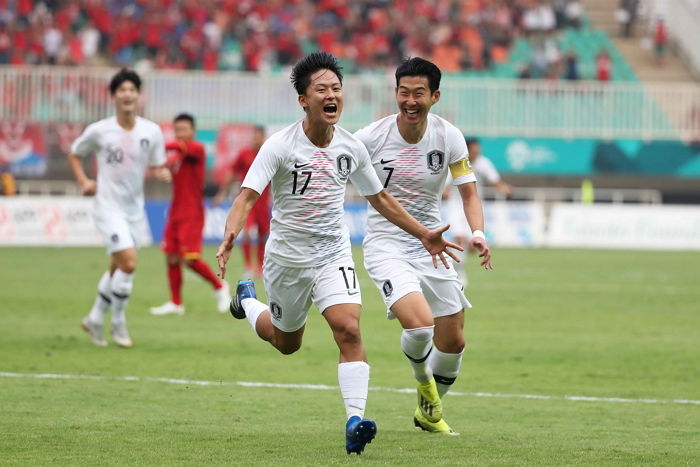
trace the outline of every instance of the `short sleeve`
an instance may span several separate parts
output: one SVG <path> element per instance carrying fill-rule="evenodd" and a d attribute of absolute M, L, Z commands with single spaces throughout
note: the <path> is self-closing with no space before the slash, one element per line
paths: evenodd
<path fill-rule="evenodd" d="M 159 126 L 156 125 L 154 132 L 153 139 L 151 147 L 149 163 L 150 166 L 161 166 L 166 163 L 165 146 L 164 137 L 162 131 Z"/>
<path fill-rule="evenodd" d="M 90 124 L 84 129 L 82 133 L 71 145 L 71 153 L 81 157 L 86 157 L 98 151 L 99 150 L 99 146 L 97 138 L 99 133 L 96 130 L 95 124 Z"/>
<path fill-rule="evenodd" d="M 272 140 L 268 140 L 262 146 L 250 167 L 244 180 L 241 186 L 243 188 L 250 188 L 261 195 L 278 170 L 284 157 L 283 149 Z"/>
<path fill-rule="evenodd" d="M 464 137 L 460 131 L 456 127 L 449 125 L 446 129 L 446 141 L 447 159 L 450 165 L 463 159 L 469 156 L 467 145 Z"/>
<path fill-rule="evenodd" d="M 357 160 L 357 167 L 350 173 L 350 180 L 361 196 L 366 196 L 374 195 L 382 191 L 383 186 L 376 173 L 372 165 L 369 154 L 364 144 L 360 143 L 357 146 L 356 156 Z"/>

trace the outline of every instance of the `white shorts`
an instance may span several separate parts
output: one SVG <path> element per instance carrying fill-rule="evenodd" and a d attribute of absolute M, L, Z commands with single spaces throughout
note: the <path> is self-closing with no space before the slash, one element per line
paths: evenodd
<path fill-rule="evenodd" d="M 451 269 L 447 269 L 440 263 L 437 269 L 433 265 L 431 257 L 427 253 L 425 259 L 413 260 L 408 260 L 393 258 L 374 257 L 370 260 L 365 256 L 365 266 L 370 276 L 379 290 L 387 307 L 387 316 L 390 320 L 395 318 L 390 309 L 393 304 L 401 298 L 412 292 L 421 292 L 427 300 L 434 318 L 452 315 L 464 309 L 473 307 L 464 295 L 464 287 L 451 261 Z"/>
<path fill-rule="evenodd" d="M 145 216 L 136 220 L 130 220 L 121 213 L 115 212 L 95 212 L 93 216 L 96 228 L 101 235 L 106 246 L 108 254 L 110 254 L 130 248 L 138 248 L 149 243 L 151 238 L 150 228 Z"/>
<path fill-rule="evenodd" d="M 361 305 L 361 295 L 352 257 L 348 256 L 318 268 L 298 268 L 283 266 L 266 257 L 264 264 L 264 282 L 269 301 L 272 324 L 278 329 L 285 332 L 292 332 L 301 328 L 306 322 L 309 309 L 313 302 L 322 314 L 329 306 L 341 304 L 356 304 Z"/>

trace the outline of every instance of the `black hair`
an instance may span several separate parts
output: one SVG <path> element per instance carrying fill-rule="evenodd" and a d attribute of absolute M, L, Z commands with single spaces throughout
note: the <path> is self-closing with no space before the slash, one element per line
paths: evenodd
<path fill-rule="evenodd" d="M 396 86 L 398 89 L 400 78 L 408 76 L 416 76 L 425 77 L 428 79 L 428 83 L 431 93 L 433 93 L 439 89 L 441 77 L 441 71 L 436 65 L 429 61 L 418 57 L 414 57 L 406 60 L 400 64 L 395 73 L 396 81 Z"/>
<path fill-rule="evenodd" d="M 118 73 L 113 76 L 110 82 L 109 87 L 111 95 L 115 94 L 120 85 L 126 81 L 129 81 L 133 83 L 138 91 L 140 92 L 141 84 L 141 79 L 137 73 L 133 70 L 125 68 L 122 68 Z"/>
<path fill-rule="evenodd" d="M 474 137 L 465 137 L 465 140 L 467 145 L 478 144 L 480 143 L 478 138 Z"/>
<path fill-rule="evenodd" d="M 194 117 L 190 114 L 186 113 L 180 113 L 174 118 L 173 122 L 183 121 L 187 121 L 191 124 L 194 129 L 195 127 L 195 121 Z"/>
<path fill-rule="evenodd" d="M 259 125 L 254 125 L 254 130 L 257 131 L 262 132 L 264 135 L 266 132 L 265 126 L 261 125 L 257 124 Z"/>
<path fill-rule="evenodd" d="M 342 69 L 337 60 L 332 54 L 322 51 L 318 52 L 314 52 L 302 58 L 294 66 L 290 78 L 292 84 L 299 95 L 303 95 L 311 82 L 311 75 L 317 71 L 327 69 L 336 74 L 342 86 L 343 76 L 341 71 Z"/>

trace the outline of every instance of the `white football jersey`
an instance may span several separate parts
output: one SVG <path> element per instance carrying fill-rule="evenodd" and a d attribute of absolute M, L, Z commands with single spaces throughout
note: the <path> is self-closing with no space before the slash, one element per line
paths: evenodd
<path fill-rule="evenodd" d="M 327 148 L 319 148 L 310 141 L 303 130 L 301 120 L 274 134 L 264 143 L 241 185 L 260 193 L 272 182 L 273 205 L 270 234 L 266 247 L 266 255 L 280 264 L 292 267 L 309 267 L 322 266 L 350 253 L 349 231 L 344 218 L 344 200 L 347 183 L 349 179 L 362 196 L 377 194 L 382 190 L 382 186 L 373 169 L 366 148 L 350 133 L 336 125 L 332 141 Z"/>
<path fill-rule="evenodd" d="M 137 219 L 144 216 L 144 194 L 143 189 L 146 167 L 162 165 L 166 163 L 163 133 L 156 123 L 137 116 L 134 129 L 126 130 L 120 126 L 115 116 L 98 121 L 86 127 L 82 134 L 72 143 L 71 152 L 82 157 L 95 153 L 97 162 L 97 191 L 95 197 L 95 209 L 99 212 L 109 212 L 114 211 L 122 213 L 129 219 Z"/>
<path fill-rule="evenodd" d="M 467 146 L 463 135 L 456 127 L 437 115 L 429 114 L 426 132 L 418 144 L 408 144 L 399 133 L 397 122 L 398 113 L 377 121 L 355 133 L 368 149 L 373 166 L 384 186 L 414 218 L 429 229 L 436 229 L 441 225 L 440 202 L 449 166 L 455 173 L 455 184 L 475 182 L 475 177 L 469 166 Z M 414 258 L 419 258 L 427 254 L 420 241 L 393 224 L 369 205 L 364 244 L 365 253 Z"/>

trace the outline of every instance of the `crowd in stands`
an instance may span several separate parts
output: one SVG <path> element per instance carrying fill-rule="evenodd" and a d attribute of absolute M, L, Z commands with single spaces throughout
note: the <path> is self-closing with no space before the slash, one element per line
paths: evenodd
<path fill-rule="evenodd" d="M 552 64 L 566 61 L 553 45 L 553 33 L 566 27 L 579 28 L 584 13 L 579 0 L 353 0 L 270 0 L 266 1 L 236 0 L 0 0 L 0 64 L 45 64 L 78 65 L 94 64 L 135 65 L 145 68 L 170 69 L 238 69 L 256 71 L 291 65 L 306 52 L 320 48 L 338 56 L 349 71 L 361 71 L 395 66 L 402 57 L 418 55 L 432 59 L 446 72 L 487 69 L 495 62 L 504 61 L 515 37 L 529 37 L 535 42 L 532 70 L 533 77 L 546 76 Z"/>

